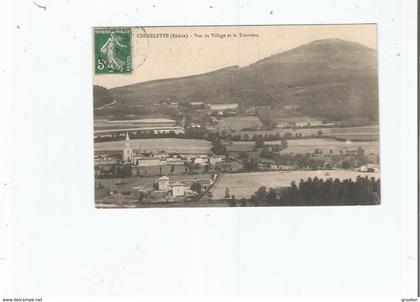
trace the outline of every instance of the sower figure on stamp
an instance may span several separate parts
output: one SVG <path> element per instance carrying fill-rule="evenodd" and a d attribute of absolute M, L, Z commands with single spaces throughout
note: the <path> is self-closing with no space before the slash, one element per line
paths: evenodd
<path fill-rule="evenodd" d="M 124 61 L 123 61 L 116 57 L 115 50 L 116 46 L 123 47 L 121 48 L 126 48 L 127 46 L 120 43 L 119 41 L 119 37 L 115 36 L 115 32 L 111 32 L 110 36 L 106 42 L 102 47 L 101 50 L 102 53 L 106 54 L 108 60 L 108 64 L 107 65 L 109 69 L 119 71 L 123 71 Z"/>

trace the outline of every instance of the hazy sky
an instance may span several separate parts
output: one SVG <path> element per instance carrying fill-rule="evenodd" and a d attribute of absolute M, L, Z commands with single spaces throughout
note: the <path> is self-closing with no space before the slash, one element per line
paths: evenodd
<path fill-rule="evenodd" d="M 127 85 L 151 80 L 199 74 L 234 65 L 245 66 L 266 57 L 319 39 L 336 38 L 357 42 L 372 48 L 377 48 L 377 38 L 376 25 L 372 24 L 364 25 L 320 25 L 298 26 L 251 26 L 195 27 L 155 27 L 133 28 L 133 74 L 115 75 L 94 75 L 93 83 L 109 88 Z M 179 36 L 170 38 L 174 34 Z M 253 34 L 245 37 L 244 34 Z M 203 36 L 198 38 L 195 34 Z"/>

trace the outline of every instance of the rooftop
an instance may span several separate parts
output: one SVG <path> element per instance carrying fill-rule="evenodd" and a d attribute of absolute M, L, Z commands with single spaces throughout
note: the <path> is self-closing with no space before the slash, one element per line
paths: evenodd
<path fill-rule="evenodd" d="M 232 109 L 236 109 L 238 107 L 238 103 L 232 103 L 228 104 L 211 104 L 209 105 L 210 109 L 215 110 L 221 110 Z"/>

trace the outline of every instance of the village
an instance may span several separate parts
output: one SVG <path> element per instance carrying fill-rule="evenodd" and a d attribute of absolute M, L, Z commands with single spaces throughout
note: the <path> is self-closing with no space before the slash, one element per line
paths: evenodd
<path fill-rule="evenodd" d="M 238 104 L 206 104 L 202 102 L 190 102 L 189 104 L 165 103 L 160 105 L 175 107 L 182 115 L 178 120 L 166 118 L 155 118 L 116 120 L 95 120 L 95 192 L 98 206 L 145 206 L 161 203 L 177 205 L 190 204 L 203 205 L 213 202 L 228 204 L 232 197 L 239 196 L 250 199 L 250 194 L 245 196 L 240 193 L 241 184 L 223 183 L 229 175 L 243 173 L 245 178 L 253 178 L 250 173 L 279 171 L 283 173 L 297 171 L 309 173 L 319 171 L 326 171 L 322 177 L 328 177 L 334 170 L 363 173 L 379 173 L 379 155 L 375 147 L 376 141 L 360 141 L 340 140 L 340 135 L 346 134 L 354 140 L 354 132 L 366 137 L 366 131 L 375 131 L 375 128 L 336 127 L 330 122 L 300 117 L 283 118 L 270 127 L 263 123 L 260 117 L 255 113 L 259 108 L 242 112 Z M 291 179 L 276 186 L 288 184 L 296 179 Z M 284 110 L 294 111 L 291 106 L 286 106 Z M 329 136 L 330 132 L 336 135 L 335 140 Z M 222 185 L 218 179 L 224 174 Z"/>

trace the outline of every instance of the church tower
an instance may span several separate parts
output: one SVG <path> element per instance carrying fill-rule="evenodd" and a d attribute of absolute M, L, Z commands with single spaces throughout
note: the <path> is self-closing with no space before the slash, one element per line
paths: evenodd
<path fill-rule="evenodd" d="M 124 162 L 131 162 L 133 158 L 133 152 L 130 145 L 130 140 L 128 132 L 126 133 L 125 146 L 123 150 L 123 156 L 122 158 Z"/>

